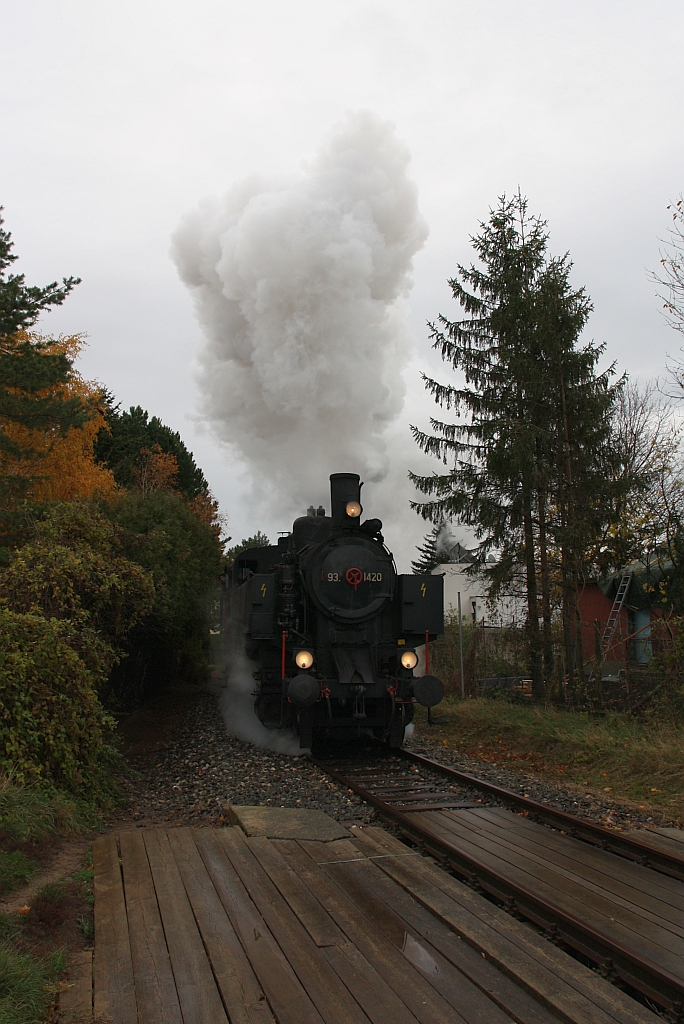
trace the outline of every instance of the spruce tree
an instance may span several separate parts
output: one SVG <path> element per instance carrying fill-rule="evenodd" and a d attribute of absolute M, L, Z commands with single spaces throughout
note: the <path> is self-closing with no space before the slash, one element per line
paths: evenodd
<path fill-rule="evenodd" d="M 443 384 L 424 375 L 425 384 L 438 405 L 457 414 L 456 422 L 431 418 L 431 433 L 412 427 L 418 445 L 448 466 L 446 473 L 410 477 L 428 499 L 413 506 L 432 522 L 454 518 L 475 528 L 481 561 L 493 547 L 501 553 L 495 566 L 482 565 L 494 593 L 523 567 L 526 587 L 529 666 L 535 697 L 544 696 L 544 676 L 552 675 L 550 546 L 560 552 L 566 611 L 576 607 L 577 586 L 589 532 L 582 533 L 579 500 L 597 483 L 593 506 L 602 505 L 597 468 L 607 436 L 606 417 L 615 396 L 606 374 L 597 377 L 594 366 L 602 350 L 591 346 L 578 351 L 575 344 L 592 307 L 583 289 L 573 290 L 569 284 L 570 260 L 547 258 L 548 234 L 545 222 L 528 214 L 526 201 L 519 193 L 510 200 L 503 196 L 472 243 L 482 267 L 462 266 L 448 284 L 467 318 L 453 322 L 442 316 L 430 327 L 433 344 L 445 362 L 464 375 L 464 384 Z M 576 651 L 567 668 L 581 667 L 581 653 Z M 575 615 L 574 639 L 581 642 Z"/>
<path fill-rule="evenodd" d="M 580 347 L 578 341 L 592 307 L 583 289 L 573 290 L 568 279 L 573 265 L 567 256 L 550 260 L 539 278 L 537 290 L 538 354 L 543 393 L 540 422 L 545 426 L 537 441 L 537 479 L 536 496 L 544 642 L 544 660 L 548 677 L 552 670 L 551 620 L 551 578 L 554 574 L 560 586 L 564 644 L 564 660 L 570 681 L 583 674 L 582 625 L 578 597 L 586 575 L 586 566 L 613 516 L 622 492 L 631 488 L 633 474 L 627 473 L 617 479 L 614 472 L 613 418 L 618 396 L 625 383 L 624 376 L 611 385 L 614 366 L 599 374 L 597 364 L 606 347 L 589 343 Z"/>
<path fill-rule="evenodd" d="M 439 533 L 442 528 L 440 523 L 437 523 L 429 533 L 425 535 L 422 545 L 417 545 L 416 549 L 420 557 L 412 562 L 411 566 L 413 574 L 429 574 L 441 562 L 437 552 L 437 541 Z"/>

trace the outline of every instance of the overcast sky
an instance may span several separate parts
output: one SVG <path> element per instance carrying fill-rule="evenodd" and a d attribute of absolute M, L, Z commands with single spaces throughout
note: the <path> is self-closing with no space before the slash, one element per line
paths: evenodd
<path fill-rule="evenodd" d="M 413 156 L 410 172 L 431 234 L 415 259 L 409 318 L 420 350 L 419 363 L 439 372 L 427 344 L 426 318 L 457 313 L 445 281 L 469 255 L 469 238 L 498 195 L 521 187 L 533 210 L 549 220 L 552 252 L 571 251 L 575 285 L 585 284 L 595 304 L 588 335 L 607 344 L 607 356 L 640 379 L 662 374 L 667 353 L 677 352 L 677 338 L 664 323 L 648 272 L 658 266 L 659 242 L 668 229 L 667 204 L 684 189 L 681 44 L 684 5 L 672 2 L 393 0 L 387 3 L 326 0 L 116 1 L 0 1 L 1 105 L 0 203 L 29 283 L 42 284 L 64 275 L 81 275 L 83 282 L 66 304 L 43 319 L 44 330 L 89 334 L 81 372 L 106 384 L 124 406 L 140 404 L 182 433 L 229 517 L 232 535 L 287 528 L 287 521 L 253 521 L 245 476 L 203 425 L 194 361 L 201 339 L 189 296 L 169 256 L 170 239 L 182 216 L 205 197 L 222 196 L 232 183 L 253 171 L 271 174 L 293 173 L 312 155 L 347 111 L 364 108 L 392 121 Z M 425 414 L 415 365 L 411 371 L 405 421 Z"/>

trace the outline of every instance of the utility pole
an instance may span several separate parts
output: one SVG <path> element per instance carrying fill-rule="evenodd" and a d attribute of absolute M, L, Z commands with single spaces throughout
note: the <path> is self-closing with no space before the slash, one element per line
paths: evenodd
<path fill-rule="evenodd" d="M 458 591 L 458 613 L 459 635 L 460 663 L 461 689 L 462 700 L 465 696 L 464 679 L 463 650 L 462 625 L 461 600 L 461 593 Z"/>

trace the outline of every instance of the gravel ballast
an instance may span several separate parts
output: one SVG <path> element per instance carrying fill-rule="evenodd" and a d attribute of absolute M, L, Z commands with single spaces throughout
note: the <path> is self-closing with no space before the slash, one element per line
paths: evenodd
<path fill-rule="evenodd" d="M 666 826 L 674 824 L 671 820 L 662 816 L 657 816 L 633 806 L 629 807 L 614 801 L 608 796 L 573 785 L 561 785 L 522 771 L 514 771 L 506 766 L 465 756 L 458 751 L 423 736 L 413 736 L 405 743 L 409 749 L 451 767 L 471 774 L 488 782 L 573 814 L 586 818 L 606 827 L 633 828 L 647 825 Z M 493 803 L 488 799 L 482 802 Z"/>
<path fill-rule="evenodd" d="M 131 759 L 133 775 L 122 781 L 129 803 L 122 816 L 137 824 L 220 825 L 226 823 L 230 804 L 320 809 L 337 820 L 369 822 L 375 819 L 374 811 L 353 794 L 330 778 L 305 757 L 292 757 L 260 748 L 227 735 L 216 696 L 209 692 L 198 693 L 189 709 L 184 724 L 174 731 L 163 748 Z"/>
<path fill-rule="evenodd" d="M 131 758 L 132 773 L 122 781 L 128 805 L 119 817 L 131 825 L 221 825 L 227 823 L 229 805 L 260 805 L 280 807 L 320 809 L 338 821 L 371 823 L 377 819 L 375 810 L 304 757 L 292 757 L 261 748 L 227 735 L 215 693 L 205 691 L 197 692 L 184 710 L 184 721 L 174 726 L 161 748 Z M 529 797 L 608 826 L 626 828 L 649 824 L 663 825 L 670 823 L 586 790 L 543 780 L 533 775 L 469 757 L 416 734 L 406 742 L 410 749 Z M 420 770 L 416 776 L 435 785 L 435 789 L 460 791 L 442 776 Z M 488 805 L 494 802 L 475 790 L 460 790 Z M 397 766 L 406 771 L 407 761 L 397 758 Z"/>

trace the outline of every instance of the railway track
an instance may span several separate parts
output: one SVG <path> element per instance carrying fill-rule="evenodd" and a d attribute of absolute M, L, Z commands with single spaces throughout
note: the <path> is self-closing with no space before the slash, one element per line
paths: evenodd
<path fill-rule="evenodd" d="M 381 818 L 473 888 L 499 900 L 513 916 L 539 926 L 549 940 L 586 957 L 603 977 L 634 990 L 666 1012 L 669 1020 L 684 1024 L 684 845 L 654 837 L 616 832 L 522 796 L 403 748 L 398 755 L 313 759 L 319 767 L 376 808 Z"/>
<path fill-rule="evenodd" d="M 401 755 L 408 760 L 449 778 L 463 785 L 477 790 L 513 809 L 525 811 L 530 818 L 550 826 L 576 838 L 629 859 L 644 866 L 652 868 L 684 881 L 684 844 L 680 854 L 673 850 L 668 851 L 656 836 L 639 836 L 633 833 L 618 832 L 598 825 L 590 821 L 533 800 L 465 772 L 447 766 L 402 747 Z"/>

